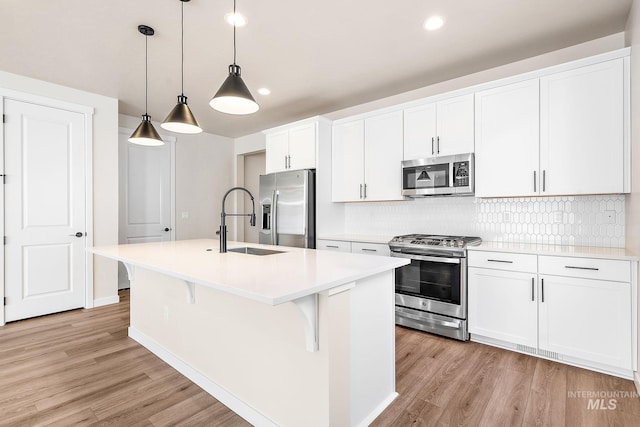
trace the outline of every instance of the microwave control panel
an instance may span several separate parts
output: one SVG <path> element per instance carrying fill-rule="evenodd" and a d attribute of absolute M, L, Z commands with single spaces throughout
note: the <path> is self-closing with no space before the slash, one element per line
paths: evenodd
<path fill-rule="evenodd" d="M 469 161 L 463 161 L 461 162 L 453 162 L 453 174 L 454 178 L 453 187 L 465 187 L 469 185 Z"/>

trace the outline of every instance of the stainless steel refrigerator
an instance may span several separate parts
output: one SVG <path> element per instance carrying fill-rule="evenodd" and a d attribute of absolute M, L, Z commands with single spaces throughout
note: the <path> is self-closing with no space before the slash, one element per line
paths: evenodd
<path fill-rule="evenodd" d="M 315 248 L 315 170 L 296 170 L 269 174 L 260 176 L 259 199 L 260 206 L 259 210 L 260 224 L 259 242 L 265 244 L 311 248 Z"/>

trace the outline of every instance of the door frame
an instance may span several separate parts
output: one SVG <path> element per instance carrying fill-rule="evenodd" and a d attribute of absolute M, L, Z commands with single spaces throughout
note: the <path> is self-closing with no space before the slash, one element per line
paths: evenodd
<path fill-rule="evenodd" d="M 170 220 L 171 226 L 170 237 L 172 241 L 176 239 L 176 197 L 175 193 L 176 163 L 176 150 L 175 150 L 177 138 L 173 135 L 169 135 L 160 131 L 159 134 L 164 142 L 170 144 L 170 153 L 171 157 L 170 162 Z M 120 142 L 120 136 L 122 135 L 126 136 L 131 135 L 134 131 L 134 129 L 123 127 L 118 127 L 118 145 Z M 118 229 L 118 239 L 120 240 L 121 232 L 120 228 L 121 224 L 119 222 Z M 123 195 L 121 194 L 119 188 L 118 195 L 119 204 Z M 124 177 L 120 175 L 120 169 L 118 175 L 119 180 L 123 182 Z M 125 207 L 123 206 L 119 206 L 119 219 L 121 215 L 120 209 Z M 118 244 L 122 244 L 119 240 Z"/>
<path fill-rule="evenodd" d="M 83 114 L 84 120 L 84 147 L 85 151 L 84 158 L 85 180 L 85 226 L 86 236 L 84 240 L 86 249 L 93 246 L 93 235 L 94 231 L 93 216 L 93 124 L 94 107 L 72 103 L 56 99 L 8 89 L 0 88 L 0 114 L 4 115 L 4 100 L 13 100 Z M 93 264 L 93 254 L 85 251 L 85 299 L 84 308 L 94 308 Z M 0 306 L 0 326 L 5 325 L 5 311 L 4 307 L 5 287 L 5 256 L 4 243 L 0 247 L 0 278 L 2 285 L 0 289 L 0 297 L 3 302 Z M 4 236 L 5 197 L 4 184 L 0 189 L 0 234 Z M 0 135 L 0 167 L 4 175 L 4 152 L 5 142 L 4 137 L 5 133 L 4 126 Z"/>

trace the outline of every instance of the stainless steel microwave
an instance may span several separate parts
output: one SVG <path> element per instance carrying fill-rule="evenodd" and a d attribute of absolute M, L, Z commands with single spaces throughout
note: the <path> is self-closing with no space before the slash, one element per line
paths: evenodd
<path fill-rule="evenodd" d="M 403 184 L 402 195 L 408 197 L 419 197 L 445 195 L 465 196 L 474 194 L 474 157 L 473 153 L 439 157 L 402 161 L 402 180 Z"/>

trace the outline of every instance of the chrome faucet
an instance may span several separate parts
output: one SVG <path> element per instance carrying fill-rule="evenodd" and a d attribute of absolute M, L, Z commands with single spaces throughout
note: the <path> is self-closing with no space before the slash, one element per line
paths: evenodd
<path fill-rule="evenodd" d="M 226 216 L 250 216 L 250 225 L 254 227 L 256 223 L 255 206 L 254 198 L 250 191 L 243 187 L 233 187 L 225 193 L 222 202 L 220 233 L 220 253 L 227 253 L 227 228 L 225 222 Z M 227 196 L 234 190 L 241 190 L 247 193 L 251 199 L 252 205 L 252 213 L 225 213 L 225 204 Z"/>

